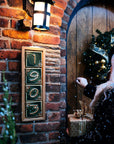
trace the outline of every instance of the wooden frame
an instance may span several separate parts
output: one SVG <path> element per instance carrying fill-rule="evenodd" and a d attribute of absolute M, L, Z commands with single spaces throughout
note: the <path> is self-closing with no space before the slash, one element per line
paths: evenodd
<path fill-rule="evenodd" d="M 22 121 L 29 121 L 40 120 L 44 120 L 45 118 L 45 49 L 40 47 L 29 47 L 23 46 L 25 47 L 22 47 L 22 84 Z"/>

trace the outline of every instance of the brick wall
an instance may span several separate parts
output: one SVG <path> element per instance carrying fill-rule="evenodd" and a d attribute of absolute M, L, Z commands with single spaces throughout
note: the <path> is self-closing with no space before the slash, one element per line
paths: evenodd
<path fill-rule="evenodd" d="M 12 107 L 14 111 L 16 119 L 16 130 L 21 143 L 24 144 L 29 143 L 36 144 L 34 143 L 45 144 L 54 144 L 65 143 L 66 111 L 66 31 L 70 16 L 73 10 L 76 6 L 79 0 L 55 0 L 55 5 L 51 7 L 51 11 L 50 30 L 46 32 L 37 31 L 31 30 L 26 32 L 22 31 L 16 31 L 16 23 L 18 20 L 26 18 L 27 20 L 32 21 L 32 18 L 27 15 L 26 11 L 23 10 L 23 0 L 0 0 L 0 105 L 3 105 L 2 100 L 3 93 L 2 89 L 3 81 L 3 71 L 5 71 L 5 75 L 8 82 L 9 90 L 10 97 L 11 95 L 13 99 L 13 103 Z M 21 54 L 22 46 L 40 46 L 46 49 L 46 103 L 45 101 L 46 109 L 46 121 L 22 122 L 21 119 Z M 1 134 L 3 124 L 2 123 L 2 119 L 0 116 L 0 132 Z"/>

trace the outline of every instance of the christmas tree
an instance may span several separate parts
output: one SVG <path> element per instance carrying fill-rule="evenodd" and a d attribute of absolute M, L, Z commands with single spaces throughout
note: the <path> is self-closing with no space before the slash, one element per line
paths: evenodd
<path fill-rule="evenodd" d="M 94 35 L 92 35 L 92 41 L 90 45 L 90 49 L 89 47 L 83 54 L 83 60 L 82 60 L 85 65 L 86 65 L 84 73 L 86 77 L 92 81 L 92 83 L 97 84 L 99 84 L 103 82 L 107 81 L 108 77 L 107 77 L 110 70 L 110 53 L 112 48 L 114 48 L 114 27 L 112 30 L 108 32 L 102 33 L 98 30 L 95 31 L 98 33 L 98 37 L 97 35 L 96 39 Z"/>

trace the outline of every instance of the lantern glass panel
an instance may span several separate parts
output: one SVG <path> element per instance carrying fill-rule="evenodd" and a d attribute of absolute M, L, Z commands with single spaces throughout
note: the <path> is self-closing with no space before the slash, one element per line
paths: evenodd
<path fill-rule="evenodd" d="M 44 18 L 44 14 L 40 13 L 35 13 L 34 16 L 33 25 L 43 25 Z"/>
<path fill-rule="evenodd" d="M 45 3 L 43 2 L 35 2 L 34 7 L 34 11 L 44 11 L 45 9 Z"/>
<path fill-rule="evenodd" d="M 48 14 L 46 17 L 46 26 L 49 27 L 50 20 L 50 16 Z"/>
<path fill-rule="evenodd" d="M 50 13 L 50 11 L 51 5 L 49 4 L 47 4 L 47 12 Z"/>

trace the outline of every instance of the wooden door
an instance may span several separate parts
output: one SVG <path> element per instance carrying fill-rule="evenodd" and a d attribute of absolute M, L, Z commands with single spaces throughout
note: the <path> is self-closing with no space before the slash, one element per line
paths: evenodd
<path fill-rule="evenodd" d="M 83 99 L 87 104 L 90 103 L 90 99 L 86 98 L 88 97 L 83 96 L 83 89 L 76 85 L 75 80 L 77 79 L 75 78 L 79 76 L 83 77 L 84 67 L 84 66 L 81 61 L 81 57 L 83 52 L 89 47 L 89 43 L 91 42 L 91 38 L 92 34 L 96 36 L 97 36 L 96 29 L 98 29 L 103 33 L 106 31 L 110 31 L 113 27 L 114 29 L 114 12 L 113 8 L 109 7 L 88 6 L 83 8 L 77 12 L 72 21 L 68 32 L 67 43 L 67 91 L 68 89 L 67 97 L 68 109 L 68 113 L 73 113 L 73 110 L 80 107 L 79 102 L 79 100 L 83 98 Z"/>

